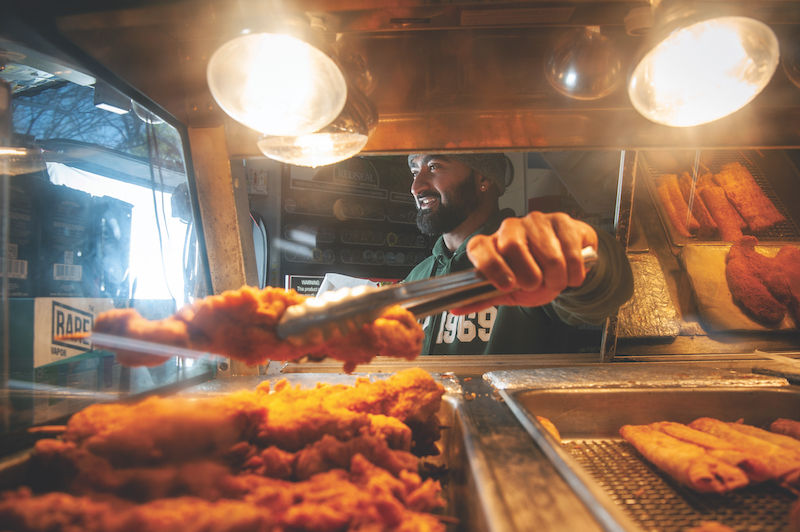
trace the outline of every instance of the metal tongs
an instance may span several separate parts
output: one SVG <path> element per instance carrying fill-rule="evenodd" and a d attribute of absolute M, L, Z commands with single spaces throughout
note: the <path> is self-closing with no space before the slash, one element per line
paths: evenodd
<path fill-rule="evenodd" d="M 286 310 L 276 328 L 277 335 L 281 338 L 300 344 L 319 343 L 340 333 L 344 335 L 357 331 L 365 324 L 374 321 L 390 306 L 401 305 L 413 314 L 418 319 L 454 308 L 465 306 L 502 294 L 476 268 L 432 278 L 384 287 L 362 286 L 326 292 L 315 298 L 311 298 Z M 581 251 L 585 267 L 590 270 L 597 261 L 597 251 L 592 247 L 586 247 Z"/>

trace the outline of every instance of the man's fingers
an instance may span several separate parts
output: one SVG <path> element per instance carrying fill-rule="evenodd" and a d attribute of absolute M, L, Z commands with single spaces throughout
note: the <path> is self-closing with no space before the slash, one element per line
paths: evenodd
<path fill-rule="evenodd" d="M 527 230 L 529 248 L 534 259 L 541 269 L 542 273 L 542 282 L 546 288 L 556 292 L 560 292 L 567 287 L 568 279 L 567 265 L 562 248 L 562 244 L 554 228 L 554 219 L 557 215 L 552 214 L 548 215 L 536 212 L 530 214 L 523 219 Z"/>
<path fill-rule="evenodd" d="M 582 285 L 586 276 L 586 270 L 582 254 L 582 248 L 591 247 L 597 250 L 598 240 L 596 232 L 588 224 L 570 219 L 566 220 L 559 218 L 554 221 L 554 228 L 562 244 L 569 279 L 568 286 L 575 287 Z"/>
<path fill-rule="evenodd" d="M 476 235 L 469 242 L 467 248 L 467 253 L 468 257 L 473 264 L 497 289 L 507 291 L 513 289 L 516 284 L 516 280 L 514 274 L 498 251 L 492 236 Z"/>
<path fill-rule="evenodd" d="M 519 219 L 513 218 L 504 221 L 500 231 L 496 233 L 494 240 L 498 251 L 513 273 L 516 280 L 516 287 L 525 290 L 536 290 L 541 286 L 543 278 L 542 270 L 531 253 L 526 225 Z"/>

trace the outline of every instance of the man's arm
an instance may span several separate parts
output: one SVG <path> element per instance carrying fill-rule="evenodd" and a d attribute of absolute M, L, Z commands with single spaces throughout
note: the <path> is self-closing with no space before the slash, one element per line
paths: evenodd
<path fill-rule="evenodd" d="M 560 316 L 569 323 L 599 323 L 631 297 L 633 288 L 633 277 L 625 252 L 609 234 L 598 235 L 594 228 L 563 213 L 548 214 L 533 212 L 524 217 L 506 219 L 493 235 L 478 235 L 469 240 L 467 254 L 473 264 L 499 289 L 506 293 L 490 300 L 456 310 L 457 314 L 473 312 L 489 306 L 504 305 L 535 307 L 552 302 Z M 586 271 L 580 251 L 588 245 L 598 250 L 599 260 L 594 270 Z"/>

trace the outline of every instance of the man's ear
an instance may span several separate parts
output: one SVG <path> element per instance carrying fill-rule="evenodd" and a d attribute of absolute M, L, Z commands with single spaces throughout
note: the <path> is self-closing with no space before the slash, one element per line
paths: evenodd
<path fill-rule="evenodd" d="M 477 184 L 478 188 L 482 193 L 488 190 L 492 183 L 490 179 L 487 178 L 480 174 L 476 174 L 477 176 Z"/>

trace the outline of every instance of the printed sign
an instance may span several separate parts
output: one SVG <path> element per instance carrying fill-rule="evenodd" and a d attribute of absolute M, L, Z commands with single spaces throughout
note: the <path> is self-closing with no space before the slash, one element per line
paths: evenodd
<path fill-rule="evenodd" d="M 77 298 L 36 298 L 34 305 L 34 364 L 35 368 L 72 357 L 92 350 L 92 343 L 87 339 L 66 340 L 58 338 L 64 335 L 91 331 L 94 324 L 94 319 L 99 313 L 114 308 L 114 300 L 106 298 L 89 299 Z"/>
<path fill-rule="evenodd" d="M 354 158 L 335 164 L 333 168 L 333 174 L 334 182 L 338 184 L 349 185 L 361 187 L 379 188 L 379 180 L 377 171 L 374 166 L 368 160 L 359 158 Z"/>
<path fill-rule="evenodd" d="M 286 275 L 286 290 L 293 289 L 300 294 L 312 297 L 316 295 L 325 276 Z"/>

